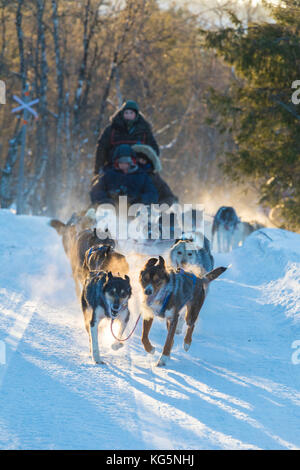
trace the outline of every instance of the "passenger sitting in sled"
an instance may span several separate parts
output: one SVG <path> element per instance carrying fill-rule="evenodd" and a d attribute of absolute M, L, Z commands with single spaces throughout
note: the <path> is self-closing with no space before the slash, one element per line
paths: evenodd
<path fill-rule="evenodd" d="M 158 202 L 158 193 L 149 176 L 146 171 L 142 170 L 136 163 L 136 155 L 133 149 L 128 144 L 122 144 L 116 148 L 113 157 L 113 167 L 106 169 L 104 173 L 93 186 L 90 193 L 92 204 L 103 204 L 105 203 L 118 204 L 119 196 L 127 196 L 129 204 L 140 203 L 147 205 Z"/>
<path fill-rule="evenodd" d="M 169 186 L 161 177 L 159 173 L 162 169 L 160 160 L 153 148 L 147 145 L 136 144 L 131 147 L 136 152 L 137 158 L 137 162 L 141 169 L 147 172 L 153 183 L 158 193 L 158 204 L 167 204 L 168 206 L 172 206 L 172 204 L 178 203 L 178 199 L 173 193 Z"/>

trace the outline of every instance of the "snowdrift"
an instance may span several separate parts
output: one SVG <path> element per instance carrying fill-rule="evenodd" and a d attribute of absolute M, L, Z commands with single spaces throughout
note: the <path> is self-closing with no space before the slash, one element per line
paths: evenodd
<path fill-rule="evenodd" d="M 300 287 L 300 235 L 277 229 L 264 229 L 252 234 L 241 247 L 228 254 L 215 254 L 215 265 L 233 264 L 231 268 L 212 284 L 193 337 L 193 343 L 188 353 L 182 349 L 183 336 L 176 337 L 172 359 L 165 369 L 155 368 L 156 358 L 147 356 L 140 343 L 141 324 L 122 350 L 114 353 L 109 347 L 111 339 L 109 329 L 104 325 L 105 338 L 103 342 L 105 366 L 94 366 L 88 356 L 88 339 L 84 329 L 82 315 L 76 297 L 70 268 L 59 237 L 45 218 L 16 215 L 7 210 L 0 210 L 0 449 L 293 449 L 300 448 L 300 352 Z M 158 354 L 162 347 L 165 335 L 164 324 L 157 321 L 150 333 Z M 131 252 L 127 258 L 134 267 L 133 282 L 144 259 Z M 136 295 L 131 306 L 133 314 L 128 331 L 140 312 Z"/>

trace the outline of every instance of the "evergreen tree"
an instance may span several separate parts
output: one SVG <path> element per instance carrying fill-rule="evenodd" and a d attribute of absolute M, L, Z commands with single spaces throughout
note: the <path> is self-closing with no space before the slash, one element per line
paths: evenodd
<path fill-rule="evenodd" d="M 277 213 L 276 218 L 280 226 L 298 231 L 300 227 L 300 106 L 296 86 L 300 76 L 300 0 L 287 0 L 277 5 L 268 5 L 272 18 L 269 22 L 244 24 L 231 13 L 232 26 L 216 31 L 200 31 L 204 37 L 206 47 L 213 49 L 234 69 L 235 78 L 223 94 L 212 90 L 209 96 L 209 103 L 214 112 L 218 112 L 217 124 L 221 131 L 230 130 L 234 143 L 233 148 L 225 154 L 222 165 L 229 176 L 237 181 L 243 181 L 250 177 L 255 181 L 259 188 L 262 203 Z"/>

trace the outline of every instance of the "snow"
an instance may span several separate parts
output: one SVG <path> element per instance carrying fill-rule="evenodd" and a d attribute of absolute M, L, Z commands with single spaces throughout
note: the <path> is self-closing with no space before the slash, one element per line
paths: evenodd
<path fill-rule="evenodd" d="M 182 347 L 183 336 L 176 336 L 171 360 L 166 368 L 158 368 L 154 365 L 162 348 L 166 334 L 164 324 L 156 320 L 149 336 L 157 350 L 155 357 L 145 354 L 140 341 L 141 321 L 135 333 L 120 351 L 114 352 L 109 347 L 112 341 L 108 325 L 104 325 L 100 333 L 105 366 L 94 365 L 88 355 L 88 341 L 68 262 L 60 238 L 48 224 L 48 218 L 16 215 L 7 210 L 0 210 L 0 345 L 0 433 L 0 449 L 294 449 L 300 449 L 300 364 L 292 359 L 300 348 L 300 235 L 279 229 L 265 229 L 257 231 L 247 238 L 243 246 L 227 254 L 215 254 L 215 265 L 232 265 L 220 278 L 212 283 L 195 331 L 191 348 L 187 353 Z M 144 261 L 142 256 L 131 253 L 127 256 L 133 269 L 134 296 L 131 302 L 132 317 L 127 332 L 131 331 L 139 312 L 137 274 Z M 5 344 L 5 362 L 2 354 Z"/>

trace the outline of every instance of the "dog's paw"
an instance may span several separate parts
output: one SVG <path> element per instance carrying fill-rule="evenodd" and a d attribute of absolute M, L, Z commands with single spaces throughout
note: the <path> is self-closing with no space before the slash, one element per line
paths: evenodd
<path fill-rule="evenodd" d="M 188 351 L 191 345 L 192 344 L 188 343 L 184 342 L 184 350 L 187 351 Z"/>
<path fill-rule="evenodd" d="M 154 355 L 156 349 L 154 348 L 156 347 L 152 347 L 151 350 L 147 351 L 148 354 L 153 355 Z"/>
<path fill-rule="evenodd" d="M 153 355 L 155 352 L 155 347 L 152 346 L 150 342 L 145 342 L 144 340 L 143 344 L 145 351 L 149 354 Z"/>
<path fill-rule="evenodd" d="M 123 343 L 119 342 L 116 342 L 112 344 L 111 347 L 112 349 L 116 351 L 123 347 Z"/>
<path fill-rule="evenodd" d="M 161 356 L 157 363 L 156 364 L 157 367 L 162 367 L 166 366 L 168 361 L 169 361 L 169 356 L 163 355 L 161 355 Z"/>
<path fill-rule="evenodd" d="M 95 364 L 105 364 L 104 360 L 103 362 L 100 356 L 98 355 L 94 355 L 93 354 L 92 359 Z"/>

